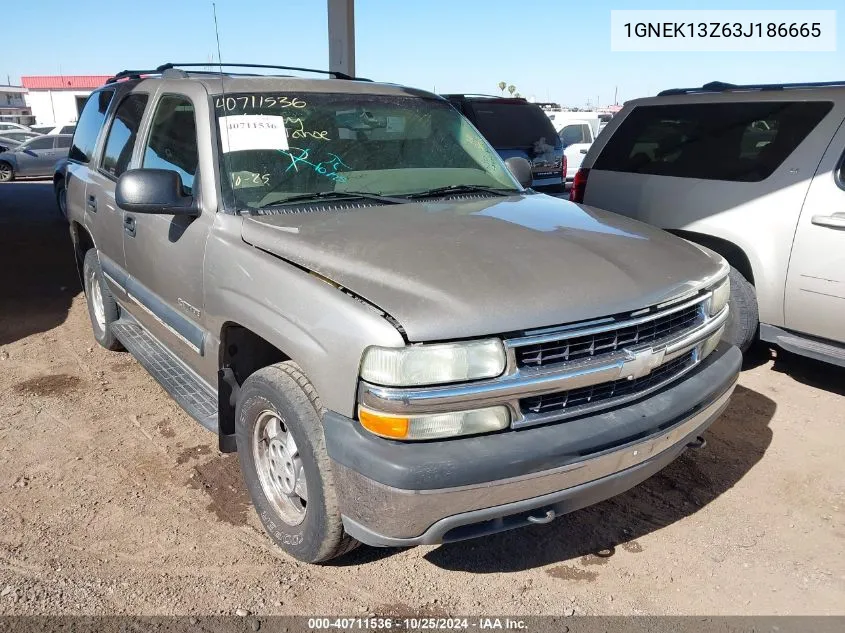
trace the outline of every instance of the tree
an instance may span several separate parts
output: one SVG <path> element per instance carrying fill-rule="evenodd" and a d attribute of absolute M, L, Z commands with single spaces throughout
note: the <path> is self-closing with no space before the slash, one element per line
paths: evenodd
<path fill-rule="evenodd" d="M 508 86 L 507 89 L 511 96 L 512 95 L 513 95 L 516 90 L 516 87 L 512 84 Z"/>
<path fill-rule="evenodd" d="M 521 96 L 522 95 L 518 92 L 516 92 L 513 96 L 517 98 L 520 98 Z"/>
<path fill-rule="evenodd" d="M 506 87 L 507 87 L 507 83 L 503 81 L 498 82 L 498 86 L 500 90 L 502 93 L 503 94 Z"/>

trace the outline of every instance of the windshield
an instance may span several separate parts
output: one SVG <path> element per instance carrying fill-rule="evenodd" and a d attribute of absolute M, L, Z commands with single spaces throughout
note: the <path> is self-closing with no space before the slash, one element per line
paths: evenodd
<path fill-rule="evenodd" d="M 402 196 L 444 187 L 473 186 L 519 192 L 520 188 L 498 156 L 469 122 L 445 101 L 403 96 L 320 93 L 286 94 L 262 92 L 228 94 L 214 98 L 220 141 L 223 182 L 228 203 L 238 208 L 259 208 L 305 194 L 330 192 Z"/>
<path fill-rule="evenodd" d="M 470 103 L 477 126 L 494 147 L 501 149 L 510 148 L 532 148 L 539 142 L 559 147 L 560 142 L 552 122 L 537 105 L 530 103 L 499 101 L 479 101 Z"/>

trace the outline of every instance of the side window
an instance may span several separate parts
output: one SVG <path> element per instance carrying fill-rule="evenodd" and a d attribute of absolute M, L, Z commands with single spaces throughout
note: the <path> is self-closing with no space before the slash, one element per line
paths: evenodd
<path fill-rule="evenodd" d="M 75 129 L 75 125 L 68 125 L 62 127 L 59 133 L 62 134 L 73 134 Z"/>
<path fill-rule="evenodd" d="M 198 164 L 197 138 L 194 108 L 190 100 L 183 96 L 165 95 L 158 102 L 143 157 L 143 167 L 173 170 L 180 175 L 185 192 L 191 194 Z"/>
<path fill-rule="evenodd" d="M 25 149 L 34 150 L 42 150 L 53 149 L 53 137 L 42 137 L 40 138 L 35 138 L 28 142 Z"/>
<path fill-rule="evenodd" d="M 96 144 L 97 138 L 104 123 L 107 110 L 110 102 L 114 94 L 114 90 L 101 90 L 92 94 L 86 103 L 81 114 L 74 133 L 69 158 L 79 162 L 86 163 L 90 161 Z"/>
<path fill-rule="evenodd" d="M 71 144 L 71 136 L 60 136 L 56 137 L 56 142 L 55 147 L 60 149 L 69 148 Z"/>
<path fill-rule="evenodd" d="M 116 178 L 122 174 L 128 167 L 135 144 L 138 132 L 148 98 L 147 94 L 138 93 L 127 96 L 119 105 L 115 113 L 108 135 L 100 167 L 102 171 Z"/>
<path fill-rule="evenodd" d="M 562 142 L 565 147 L 576 143 L 584 143 L 584 138 L 581 124 L 577 124 L 575 125 L 569 125 L 564 127 L 559 134 Z"/>

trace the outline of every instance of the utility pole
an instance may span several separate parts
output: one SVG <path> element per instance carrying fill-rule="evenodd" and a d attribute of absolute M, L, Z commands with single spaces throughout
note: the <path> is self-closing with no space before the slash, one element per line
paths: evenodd
<path fill-rule="evenodd" d="M 614 100 L 613 105 L 618 105 L 618 97 L 617 99 L 618 93 L 618 86 L 615 86 L 614 93 Z"/>
<path fill-rule="evenodd" d="M 355 76 L 355 40 L 354 17 L 354 0 L 327 0 L 328 18 L 329 62 L 329 70 L 344 73 L 351 76 Z"/>

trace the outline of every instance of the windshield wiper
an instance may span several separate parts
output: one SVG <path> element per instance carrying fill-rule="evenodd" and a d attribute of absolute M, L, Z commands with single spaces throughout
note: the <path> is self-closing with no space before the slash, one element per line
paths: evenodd
<path fill-rule="evenodd" d="M 353 191 L 325 191 L 321 192 L 313 192 L 293 195 L 283 199 L 270 202 L 259 206 L 258 209 L 262 209 L 270 207 L 289 203 L 325 199 L 363 199 L 377 201 L 389 204 L 397 204 L 407 202 L 404 199 L 378 195 L 370 193 Z"/>
<path fill-rule="evenodd" d="M 404 197 L 408 199 L 422 198 L 454 193 L 481 192 L 501 196 L 506 196 L 521 193 L 516 189 L 494 188 L 476 185 L 451 185 L 449 186 L 438 187 L 422 191 L 405 194 Z"/>

